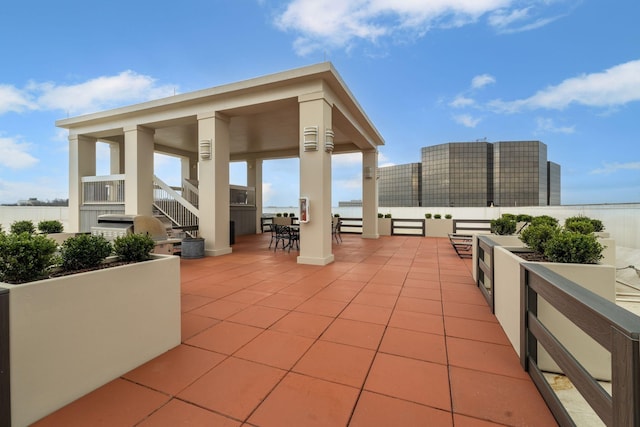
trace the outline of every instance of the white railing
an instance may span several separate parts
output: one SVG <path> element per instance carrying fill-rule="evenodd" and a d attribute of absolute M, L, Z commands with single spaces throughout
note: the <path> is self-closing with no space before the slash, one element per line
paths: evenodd
<path fill-rule="evenodd" d="M 175 224 L 180 227 L 197 227 L 199 218 L 199 209 L 192 204 L 182 196 L 154 175 L 154 206 Z"/>
<path fill-rule="evenodd" d="M 97 176 L 87 176 L 81 178 L 82 188 L 82 203 L 87 205 L 94 204 L 124 204 L 125 182 L 125 174 L 117 174 L 119 175 Z"/>
<path fill-rule="evenodd" d="M 181 194 L 183 198 L 189 202 L 195 207 L 199 207 L 199 200 L 198 181 L 194 180 L 184 179 L 183 182 L 183 186 L 181 190 L 182 194 Z"/>

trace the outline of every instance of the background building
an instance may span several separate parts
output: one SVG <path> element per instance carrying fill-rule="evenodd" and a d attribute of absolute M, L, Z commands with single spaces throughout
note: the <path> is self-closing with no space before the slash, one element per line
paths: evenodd
<path fill-rule="evenodd" d="M 387 167 L 379 168 L 378 173 L 379 180 L 378 181 L 378 203 L 380 207 L 389 207 L 398 206 L 417 207 L 421 206 L 422 183 L 421 174 L 422 167 L 421 163 L 409 163 L 411 164 L 396 165 Z"/>
<path fill-rule="evenodd" d="M 426 147 L 421 149 L 421 163 L 415 163 L 379 168 L 378 180 L 379 206 L 385 207 L 396 206 L 445 206 L 466 207 L 501 206 L 535 206 L 560 205 L 560 164 L 547 161 L 547 146 L 539 141 L 509 141 L 492 143 L 482 142 L 454 142 Z"/>

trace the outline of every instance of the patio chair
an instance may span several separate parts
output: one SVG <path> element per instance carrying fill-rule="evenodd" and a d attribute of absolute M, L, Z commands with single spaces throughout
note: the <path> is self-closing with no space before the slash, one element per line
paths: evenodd
<path fill-rule="evenodd" d="M 332 219 L 332 233 L 333 237 L 338 244 L 342 242 L 341 231 L 341 221 L 339 218 L 335 217 L 333 218 Z"/>
<path fill-rule="evenodd" d="M 275 243 L 274 252 L 277 250 L 279 242 L 282 242 L 282 248 L 283 250 L 290 245 L 290 230 L 289 226 L 277 224 L 274 225 L 275 235 Z"/>
<path fill-rule="evenodd" d="M 452 233 L 448 235 L 449 239 L 454 249 L 460 258 L 472 258 L 472 245 L 473 237 L 470 235 L 466 235 L 460 234 Z"/>

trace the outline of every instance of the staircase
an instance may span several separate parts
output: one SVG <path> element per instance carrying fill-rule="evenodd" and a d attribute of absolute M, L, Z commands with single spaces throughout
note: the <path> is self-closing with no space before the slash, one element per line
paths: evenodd
<path fill-rule="evenodd" d="M 171 187 L 154 175 L 154 197 L 153 206 L 155 211 L 161 216 L 170 221 L 172 228 L 181 230 L 191 237 L 197 237 L 199 220 L 198 197 L 198 192 L 197 183 L 190 180 L 184 180 L 182 188 Z"/>

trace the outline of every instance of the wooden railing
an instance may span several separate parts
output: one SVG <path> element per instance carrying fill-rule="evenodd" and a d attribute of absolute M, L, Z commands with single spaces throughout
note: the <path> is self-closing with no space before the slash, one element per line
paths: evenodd
<path fill-rule="evenodd" d="M 484 236 L 477 236 L 478 241 L 477 250 L 477 284 L 493 313 L 496 311 L 494 307 L 495 301 L 493 289 L 494 277 L 494 247 L 497 246 L 495 242 Z"/>
<path fill-rule="evenodd" d="M 521 268 L 521 341 L 520 346 L 521 364 L 529 374 L 559 423 L 563 426 L 571 426 L 575 424 L 537 365 L 538 355 L 538 343 L 549 354 L 586 401 L 607 426 L 640 426 L 640 317 L 589 291 L 543 266 L 535 263 L 522 263 Z M 584 332 L 611 353 L 612 395 L 608 394 L 603 388 L 543 324 L 538 317 L 538 305 L 540 298 L 554 307 Z"/>
<path fill-rule="evenodd" d="M 9 290 L 5 289 L 0 289 L 0 426 L 11 426 L 11 397 L 10 374 L 10 349 L 9 326 Z"/>
<path fill-rule="evenodd" d="M 82 188 L 82 203 L 86 205 L 95 204 L 124 204 L 125 184 L 125 174 L 118 175 L 98 176 L 87 176 L 81 178 Z"/>

